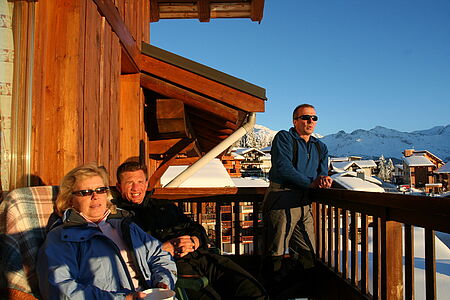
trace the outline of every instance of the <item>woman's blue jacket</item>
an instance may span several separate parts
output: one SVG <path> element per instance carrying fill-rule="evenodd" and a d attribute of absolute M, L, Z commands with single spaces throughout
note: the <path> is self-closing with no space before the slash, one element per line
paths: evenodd
<path fill-rule="evenodd" d="M 130 275 L 118 248 L 113 241 L 103 234 L 98 228 L 89 226 L 82 216 L 72 210 L 65 214 L 65 220 L 49 232 L 43 245 L 40 250 L 37 265 L 37 270 L 41 295 L 45 299 L 125 299 L 126 295 L 135 291 Z M 117 214 L 110 214 L 106 221 L 116 228 L 120 225 L 120 231 L 125 242 L 132 251 L 132 255 L 140 281 L 141 288 L 145 289 L 154 287 L 159 282 L 163 282 L 173 289 L 176 281 L 176 266 L 169 253 L 161 249 L 161 242 L 146 233 L 128 218 L 124 218 L 128 213 L 119 209 Z"/>

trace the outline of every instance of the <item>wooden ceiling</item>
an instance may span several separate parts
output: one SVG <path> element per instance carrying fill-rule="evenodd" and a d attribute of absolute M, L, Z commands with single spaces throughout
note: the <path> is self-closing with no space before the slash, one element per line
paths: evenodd
<path fill-rule="evenodd" d="M 198 19 L 202 22 L 209 22 L 211 18 L 249 18 L 253 21 L 261 22 L 263 16 L 264 4 L 264 0 L 234 0 L 230 1 L 224 0 L 174 0 L 170 1 L 164 0 L 150 0 L 150 22 L 156 22 L 162 19 Z"/>
<path fill-rule="evenodd" d="M 155 159 L 162 160 L 164 164 L 172 164 L 175 156 L 182 153 L 188 157 L 199 157 L 206 153 L 238 129 L 246 120 L 249 113 L 256 112 L 263 112 L 266 98 L 265 89 L 229 75 L 148 44 L 143 44 L 140 60 L 141 64 L 141 85 L 146 93 L 146 125 L 149 138 L 149 154 Z"/>

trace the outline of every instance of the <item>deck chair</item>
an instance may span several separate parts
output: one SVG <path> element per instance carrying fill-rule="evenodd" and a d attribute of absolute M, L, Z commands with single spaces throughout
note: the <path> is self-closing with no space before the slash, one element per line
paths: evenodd
<path fill-rule="evenodd" d="M 31 187 L 21 188 L 11 191 L 0 204 L 0 251 L 1 255 L 0 260 L 0 296 L 9 299 L 34 299 L 39 297 L 39 292 L 37 276 L 35 272 L 36 262 L 38 251 L 45 238 L 45 229 L 50 216 L 53 211 L 54 203 L 59 190 L 58 186 L 41 186 L 37 187 Z"/>

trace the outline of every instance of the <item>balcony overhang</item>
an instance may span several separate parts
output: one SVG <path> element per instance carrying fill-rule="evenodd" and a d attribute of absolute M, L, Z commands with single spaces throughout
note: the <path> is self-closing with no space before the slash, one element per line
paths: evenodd
<path fill-rule="evenodd" d="M 198 158 L 207 153 L 242 126 L 250 113 L 264 112 L 266 96 L 265 89 L 240 79 L 172 53 L 151 45 L 143 43 L 140 58 L 141 69 L 140 82 L 146 96 L 146 123 L 149 153 L 153 159 L 162 160 L 162 165 L 168 166 L 174 164 L 174 158 L 183 154 L 189 165 L 193 162 L 192 158 Z M 163 167 L 156 176 L 162 175 L 165 171 Z"/>
<path fill-rule="evenodd" d="M 150 22 L 156 22 L 162 19 L 199 19 L 200 22 L 209 22 L 211 18 L 249 18 L 253 21 L 261 22 L 263 16 L 264 4 L 264 0 L 187 0 L 150 0 Z"/>

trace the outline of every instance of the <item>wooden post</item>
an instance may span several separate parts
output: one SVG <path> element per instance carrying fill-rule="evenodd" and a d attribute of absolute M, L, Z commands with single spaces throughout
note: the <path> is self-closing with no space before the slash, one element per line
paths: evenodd
<path fill-rule="evenodd" d="M 382 220 L 381 225 L 381 299 L 394 300 L 403 299 L 403 275 L 402 252 L 402 227 L 401 223 L 390 221 L 386 221 Z"/>
<path fill-rule="evenodd" d="M 141 139 L 141 125 L 143 122 L 143 115 L 141 115 L 143 107 L 143 103 L 141 103 L 140 90 L 140 74 L 128 74 L 126 75 L 121 75 L 121 80 L 120 93 L 121 93 L 119 110 L 120 120 L 119 122 L 120 126 L 120 161 L 122 162 L 130 157 L 139 156 L 139 142 Z"/>

